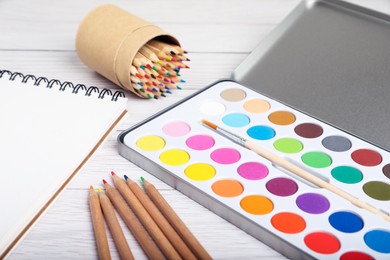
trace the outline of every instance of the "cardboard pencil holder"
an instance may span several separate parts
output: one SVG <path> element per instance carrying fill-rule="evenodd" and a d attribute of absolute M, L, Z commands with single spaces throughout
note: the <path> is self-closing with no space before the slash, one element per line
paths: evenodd
<path fill-rule="evenodd" d="M 119 86 L 140 96 L 133 88 L 130 79 L 130 68 L 135 55 L 140 48 L 149 41 L 156 38 L 163 42 L 180 45 L 177 39 L 160 28 L 124 10 L 113 5 L 104 5 L 96 8 L 89 13 L 80 24 L 76 37 L 76 50 L 79 57 L 86 65 Z"/>

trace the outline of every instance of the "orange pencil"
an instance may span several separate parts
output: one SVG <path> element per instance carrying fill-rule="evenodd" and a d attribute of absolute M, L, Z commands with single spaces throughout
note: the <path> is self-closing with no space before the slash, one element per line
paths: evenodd
<path fill-rule="evenodd" d="M 143 225 L 150 235 L 152 237 L 163 253 L 168 259 L 178 259 L 181 257 L 151 217 L 137 198 L 133 193 L 128 187 L 123 179 L 120 178 L 112 172 L 112 177 L 116 187 L 125 200 Z"/>
<path fill-rule="evenodd" d="M 107 195 L 122 218 L 125 223 L 141 246 L 146 254 L 147 254 L 148 258 L 153 259 L 165 259 L 160 251 L 148 234 L 144 228 L 139 222 L 138 220 L 130 209 L 125 201 L 116 189 L 110 185 L 104 180 L 103 181 Z"/>
<path fill-rule="evenodd" d="M 100 205 L 98 196 L 94 190 L 93 186 L 91 184 L 89 192 L 89 202 L 92 220 L 95 237 L 98 251 L 99 259 L 111 259 L 106 232 L 105 230 L 104 219 Z"/>
<path fill-rule="evenodd" d="M 114 209 L 109 199 L 99 187 L 98 191 L 100 203 L 102 209 L 107 223 L 111 232 L 115 244 L 118 250 L 119 254 L 122 259 L 127 259 L 131 260 L 135 258 L 134 257 L 127 242 L 114 211 Z"/>
<path fill-rule="evenodd" d="M 211 257 L 192 233 L 168 203 L 153 185 L 141 177 L 142 182 L 144 186 L 145 190 L 148 195 L 175 229 L 198 258 L 203 259 L 211 259 Z"/>

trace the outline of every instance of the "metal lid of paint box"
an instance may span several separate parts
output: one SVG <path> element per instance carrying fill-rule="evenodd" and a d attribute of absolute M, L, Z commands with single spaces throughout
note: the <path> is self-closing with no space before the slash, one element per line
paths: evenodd
<path fill-rule="evenodd" d="M 238 66 L 232 75 L 233 79 L 258 91 L 323 121 L 385 149 L 390 151 L 390 136 L 387 131 L 390 127 L 390 16 L 346 2 L 334 0 L 320 0 L 316 1 L 302 1 L 290 15 Z"/>

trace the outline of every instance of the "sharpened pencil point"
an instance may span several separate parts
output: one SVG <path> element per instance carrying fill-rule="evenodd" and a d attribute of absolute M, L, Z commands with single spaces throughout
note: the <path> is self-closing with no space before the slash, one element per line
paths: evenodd
<path fill-rule="evenodd" d="M 140 178 L 143 183 L 145 179 L 141 176 Z"/>
<path fill-rule="evenodd" d="M 111 175 L 113 176 L 117 175 L 112 171 L 111 170 Z"/>
<path fill-rule="evenodd" d="M 90 190 L 93 190 L 94 189 L 93 185 L 90 185 Z"/>
<path fill-rule="evenodd" d="M 104 179 L 102 180 L 103 184 L 107 184 L 107 181 Z"/>
<path fill-rule="evenodd" d="M 126 180 L 130 178 L 126 175 L 124 175 L 125 180 L 128 181 Z"/>
<path fill-rule="evenodd" d="M 100 193 L 104 192 L 103 191 L 99 186 L 98 191 Z"/>

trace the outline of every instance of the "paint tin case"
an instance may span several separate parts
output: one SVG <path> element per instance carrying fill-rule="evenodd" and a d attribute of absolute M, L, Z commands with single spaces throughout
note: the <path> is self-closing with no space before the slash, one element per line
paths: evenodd
<path fill-rule="evenodd" d="M 386 17 L 374 12 L 338 1 L 303 1 L 287 18 L 233 73 L 234 80 L 221 80 L 207 87 L 123 132 L 118 137 L 119 153 L 127 159 L 289 258 L 300 259 L 385 259 L 390 257 L 390 223 L 379 216 L 358 207 L 329 191 L 316 187 L 273 165 L 253 152 L 227 139 L 201 124 L 201 120 L 205 119 L 254 142 L 270 151 L 319 176 L 333 185 L 388 213 L 390 208 L 390 156 L 386 136 L 366 135 L 364 131 L 359 131 L 360 123 L 337 124 L 343 117 L 338 103 L 325 105 L 321 101 L 325 86 L 332 86 L 327 90 L 342 98 L 353 98 L 345 88 L 356 91 L 371 100 L 384 89 L 366 91 L 362 81 L 365 76 L 347 71 L 347 67 L 335 66 L 344 70 L 335 79 L 331 79 L 331 70 L 325 71 L 328 64 L 331 68 L 332 60 L 310 63 L 318 56 L 308 57 L 305 53 L 315 54 L 317 47 L 319 53 L 326 56 L 320 38 L 318 44 L 296 38 L 296 30 L 306 36 L 305 30 L 322 24 L 328 38 L 332 35 L 348 34 L 348 30 L 343 32 L 331 30 L 344 30 L 344 23 L 364 29 L 369 22 L 370 32 L 387 30 Z M 390 59 L 380 59 L 376 62 L 366 63 L 360 66 L 370 66 L 366 76 L 373 77 L 374 86 L 390 81 L 382 66 Z M 347 62 L 354 61 L 350 68 L 363 69 L 355 63 L 356 54 L 352 51 L 344 53 L 350 43 L 335 37 L 334 42 L 326 47 L 337 46 Z M 288 70 L 295 65 L 283 66 L 279 62 L 290 59 L 291 55 L 302 55 L 300 63 L 302 71 Z M 361 63 L 367 56 L 379 54 L 368 49 L 361 53 L 361 39 L 353 49 L 362 54 Z M 368 39 L 378 48 L 384 47 L 388 41 L 382 42 L 390 33 L 381 37 Z M 365 120 L 352 112 L 347 101 L 348 110 L 344 116 Z M 304 89 L 290 85 L 290 81 L 303 84 Z M 322 70 L 327 75 L 328 83 L 318 75 Z M 308 68 L 308 64 L 325 67 L 313 68 L 314 74 Z M 338 24 L 329 30 L 326 23 Z M 313 109 L 317 104 L 323 114 Z M 301 52 L 296 54 L 294 48 L 298 48 Z M 335 84 L 341 88 L 334 91 Z M 349 18 L 357 21 L 350 24 Z M 374 19 L 375 29 L 371 28 Z M 318 76 L 318 85 L 314 84 Z M 288 55 L 290 46 L 292 54 Z"/>
<path fill-rule="evenodd" d="M 384 150 L 233 81 L 218 82 L 187 98 L 122 133 L 118 138 L 120 154 L 132 162 L 286 256 L 295 259 L 309 258 L 334 259 L 339 258 L 346 259 L 350 256 L 380 259 L 389 257 L 390 222 L 377 215 L 356 206 L 327 190 L 318 188 L 275 166 L 253 152 L 233 142 L 201 124 L 201 120 L 205 119 L 253 141 L 270 151 L 322 177 L 332 184 L 352 194 L 356 197 L 382 210 L 389 210 L 390 192 L 389 176 L 390 168 L 390 154 Z"/>

